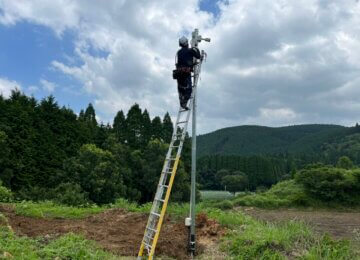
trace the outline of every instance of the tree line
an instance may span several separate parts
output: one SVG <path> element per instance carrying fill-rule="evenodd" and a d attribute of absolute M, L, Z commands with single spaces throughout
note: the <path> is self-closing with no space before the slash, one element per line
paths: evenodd
<path fill-rule="evenodd" d="M 258 186 L 269 187 L 289 175 L 295 166 L 291 162 L 284 158 L 277 158 L 269 156 L 253 155 L 255 156 L 240 156 L 236 155 L 232 156 L 216 155 L 211 155 L 199 158 L 197 163 L 199 176 L 198 180 L 202 189 L 215 190 L 223 190 L 231 183 L 238 183 L 239 188 L 238 191 L 246 189 L 247 190 L 255 190 Z"/>
<path fill-rule="evenodd" d="M 120 110 L 115 117 L 112 125 L 97 122 L 95 110 L 91 103 L 77 115 L 69 108 L 59 106 L 52 95 L 39 101 L 33 97 L 29 97 L 18 91 L 13 91 L 8 100 L 0 95 L 0 180 L 4 186 L 12 190 L 18 199 L 25 199 L 38 200 L 51 199 L 75 204 L 93 202 L 100 204 L 113 202 L 116 198 L 121 197 L 139 202 L 146 202 L 152 200 L 172 133 L 173 127 L 170 115 L 166 113 L 162 119 L 158 116 L 151 119 L 147 110 L 143 110 L 135 103 L 126 114 Z M 172 200 L 184 200 L 189 197 L 190 189 L 188 174 L 190 163 L 190 153 L 189 138 L 187 137 L 172 196 Z"/>

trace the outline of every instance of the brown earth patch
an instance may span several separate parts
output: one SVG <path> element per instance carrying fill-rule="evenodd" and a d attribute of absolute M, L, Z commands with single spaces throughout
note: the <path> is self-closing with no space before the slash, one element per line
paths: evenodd
<path fill-rule="evenodd" d="M 261 220 L 266 221 L 275 222 L 291 220 L 297 220 L 305 222 L 313 228 L 313 230 L 319 233 L 329 233 L 334 238 L 345 238 L 360 242 L 360 212 L 349 212 L 321 211 L 309 211 L 294 209 L 281 209 L 271 210 L 248 207 L 239 207 L 239 209 L 246 214 Z"/>
<path fill-rule="evenodd" d="M 6 207 L 0 206 L 0 212 L 4 214 L 8 219 L 9 224 L 18 236 L 36 237 L 41 236 L 48 240 L 56 238 L 64 234 L 71 232 L 84 235 L 88 239 L 96 241 L 101 247 L 117 255 L 126 256 L 136 256 L 144 233 L 144 229 L 149 215 L 145 214 L 128 212 L 121 209 L 111 209 L 99 214 L 94 215 L 81 219 L 45 219 L 28 217 L 16 215 L 11 207 Z M 166 216 L 163 224 L 160 237 L 156 249 L 156 255 L 171 257 L 179 259 L 190 259 L 187 252 L 188 230 L 184 225 L 183 221 L 175 221 Z M 224 230 L 216 221 L 208 219 L 206 215 L 200 218 L 197 233 L 197 251 L 200 255 L 207 248 L 209 241 L 215 243 L 224 232 Z"/>

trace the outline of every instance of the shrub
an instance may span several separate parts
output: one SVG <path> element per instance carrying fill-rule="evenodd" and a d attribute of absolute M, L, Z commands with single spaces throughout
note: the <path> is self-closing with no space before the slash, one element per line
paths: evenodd
<path fill-rule="evenodd" d="M 71 206 L 80 206 L 88 204 L 89 202 L 87 193 L 83 191 L 80 185 L 71 183 L 63 183 L 56 187 L 53 191 L 53 196 L 54 196 L 53 200 L 58 203 Z"/>
<path fill-rule="evenodd" d="M 330 166 L 322 166 L 324 167 L 308 168 L 302 170 L 295 175 L 296 182 L 303 185 L 307 194 L 309 194 L 311 197 L 319 199 L 325 202 L 337 202 L 353 204 L 360 202 L 359 192 L 358 177 L 358 170 L 348 170 L 341 168 L 337 168 Z"/>
<path fill-rule="evenodd" d="M 276 184 L 272 188 L 265 192 L 252 194 L 239 197 L 234 200 L 234 205 L 245 206 L 254 206 L 266 208 L 273 208 L 293 206 L 309 206 L 312 202 L 310 197 L 304 192 L 304 188 L 293 180 L 286 180 L 288 181 L 283 181 Z"/>
<path fill-rule="evenodd" d="M 12 202 L 13 200 L 13 196 L 12 192 L 8 189 L 6 187 L 2 186 L 1 181 L 0 183 L 0 202 Z"/>
<path fill-rule="evenodd" d="M 231 201 L 227 200 L 222 200 L 224 201 L 217 202 L 212 205 L 213 207 L 218 208 L 223 210 L 232 209 L 233 207 L 233 203 Z"/>
<path fill-rule="evenodd" d="M 353 166 L 353 163 L 347 156 L 343 156 L 339 158 L 336 166 L 339 168 L 347 169 L 351 169 L 355 166 Z"/>

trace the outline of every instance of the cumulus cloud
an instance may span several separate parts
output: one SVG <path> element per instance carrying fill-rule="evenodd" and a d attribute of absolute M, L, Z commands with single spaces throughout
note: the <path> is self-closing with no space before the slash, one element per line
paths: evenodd
<path fill-rule="evenodd" d="M 251 123 L 275 126 L 300 123 L 335 123 L 354 124 L 359 118 L 356 112 L 360 106 L 360 101 L 357 97 L 360 67 L 360 7 L 358 1 L 312 0 L 288 1 L 284 0 L 240 0 L 218 1 L 220 12 L 218 16 L 199 10 L 199 0 L 169 1 L 156 0 L 152 1 L 109 0 L 105 2 L 60 0 L 48 1 L 44 0 L 24 1 L 0 0 L 0 23 L 9 26 L 23 20 L 51 27 L 59 37 L 68 29 L 76 32 L 75 53 L 83 63 L 79 65 L 55 61 L 50 65 L 58 71 L 74 78 L 83 84 L 83 89 L 94 96 L 95 107 L 104 119 L 111 120 L 119 109 L 127 110 L 135 102 L 149 109 L 152 115 L 160 115 L 168 111 L 175 116 L 178 103 L 175 83 L 171 78 L 178 37 L 190 33 L 193 28 L 198 27 L 202 34 L 212 38 L 212 43 L 200 44 L 208 53 L 208 60 L 204 67 L 199 92 L 199 131 L 206 132 L 221 127 Z M 100 51 L 105 55 L 96 55 L 90 50 Z"/>
<path fill-rule="evenodd" d="M 11 80 L 9 80 L 5 78 L 0 78 L 0 95 L 1 95 L 6 98 L 7 98 L 11 95 L 11 91 L 14 90 L 21 90 L 21 86 L 18 82 Z"/>

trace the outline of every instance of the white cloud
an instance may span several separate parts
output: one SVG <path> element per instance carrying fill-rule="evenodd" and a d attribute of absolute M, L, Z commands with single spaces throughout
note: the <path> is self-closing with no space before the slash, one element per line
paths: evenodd
<path fill-rule="evenodd" d="M 48 1 L 44 0 L 24 1 L 0 0 L 0 23 L 10 25 L 22 20 L 51 27 L 59 37 L 65 29 L 70 29 L 76 33 L 75 52 L 82 65 L 52 61 L 53 68 L 78 80 L 83 86 L 83 90 L 94 96 L 94 106 L 103 120 L 111 120 L 119 109 L 127 110 L 135 102 L 148 109 L 152 115 L 161 115 L 168 111 L 174 116 L 178 105 L 176 85 L 171 76 L 177 44 L 177 38 L 183 34 L 187 34 L 195 27 L 199 28 L 202 34 L 213 38 L 210 44 L 200 44 L 208 53 L 208 62 L 204 65 L 199 95 L 199 132 L 206 132 L 221 127 L 248 123 L 274 125 L 317 122 L 330 123 L 354 123 L 360 119 L 354 112 L 360 105 L 360 101 L 355 97 L 360 69 L 360 6 L 358 2 L 350 0 L 339 1 L 307 0 L 292 1 L 278 0 L 233 0 L 220 2 L 220 13 L 216 20 L 212 14 L 198 10 L 199 0 L 151 0 L 109 0 L 105 2 L 60 0 Z M 90 50 L 101 51 L 109 55 L 97 56 Z"/>
<path fill-rule="evenodd" d="M 18 82 L 6 79 L 7 78 L 0 78 L 0 95 L 1 95 L 6 98 L 7 98 L 11 95 L 11 91 L 14 90 L 21 90 L 21 86 Z"/>
<path fill-rule="evenodd" d="M 27 91 L 31 93 L 35 93 L 35 92 L 39 91 L 39 87 L 32 85 L 28 87 L 27 90 Z"/>
<path fill-rule="evenodd" d="M 56 88 L 56 84 L 52 82 L 48 81 L 44 79 L 40 79 L 40 83 L 42 86 L 43 90 L 44 90 L 51 93 L 54 92 L 55 88 Z"/>

